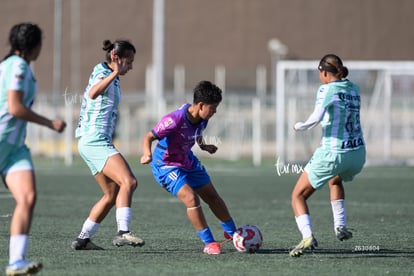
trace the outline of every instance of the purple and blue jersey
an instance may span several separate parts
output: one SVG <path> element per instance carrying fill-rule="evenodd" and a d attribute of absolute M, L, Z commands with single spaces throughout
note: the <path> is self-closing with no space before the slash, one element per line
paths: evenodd
<path fill-rule="evenodd" d="M 208 121 L 204 120 L 195 125 L 191 123 L 188 117 L 187 110 L 190 104 L 184 104 L 179 109 L 164 116 L 152 130 L 153 135 L 159 140 L 153 154 L 153 160 L 159 165 L 174 166 L 184 168 L 189 170 L 194 168 L 195 164 L 194 156 L 191 150 L 198 138 L 202 137 L 202 131 L 206 128 Z"/>

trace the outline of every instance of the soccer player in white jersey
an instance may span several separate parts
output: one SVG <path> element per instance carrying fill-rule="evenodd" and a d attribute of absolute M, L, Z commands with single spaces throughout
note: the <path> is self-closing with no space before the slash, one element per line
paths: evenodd
<path fill-rule="evenodd" d="M 341 241 L 352 238 L 352 233 L 346 228 L 346 214 L 343 181 L 351 181 L 362 169 L 365 162 L 365 145 L 360 120 L 360 114 L 361 100 L 359 87 L 347 79 L 348 71 L 339 57 L 333 54 L 328 54 L 321 59 L 318 67 L 321 84 L 317 93 L 314 111 L 305 122 L 297 122 L 294 126 L 295 131 L 310 129 L 320 123 L 322 127 L 322 139 L 320 147 L 315 151 L 311 159 L 305 167 L 304 171 L 296 183 L 291 196 L 293 210 L 298 228 L 302 235 L 302 241 L 290 251 L 290 256 L 295 257 L 302 255 L 308 249 L 313 249 L 317 246 L 317 242 L 313 235 L 311 221 L 306 200 L 316 191 L 328 183 L 330 190 L 330 198 L 333 214 L 335 236 Z"/>
<path fill-rule="evenodd" d="M 25 258 L 36 199 L 36 188 L 34 168 L 30 152 L 25 143 L 27 122 L 32 122 L 49 128 L 60 133 L 64 130 L 66 123 L 61 120 L 51 120 L 40 115 L 31 110 L 37 91 L 37 83 L 29 63 L 36 60 L 40 53 L 42 45 L 42 31 L 36 24 L 28 23 L 19 23 L 12 27 L 9 34 L 10 51 L 0 64 L 0 170 L 3 181 L 16 201 L 16 206 L 11 220 L 10 229 L 9 263 L 6 269 L 6 275 L 23 275 L 37 273 L 42 267 L 42 263 L 30 261 Z"/>
<path fill-rule="evenodd" d="M 118 108 L 121 97 L 121 93 L 119 76 L 124 75 L 132 68 L 136 49 L 128 40 L 117 40 L 113 43 L 106 39 L 103 43 L 103 49 L 106 53 L 106 61 L 96 65 L 90 77 L 89 82 L 84 93 L 76 135 L 78 139 L 78 149 L 81 156 L 85 161 L 103 192 L 103 196 L 97 201 L 90 211 L 88 218 L 85 220 L 77 239 L 73 241 L 71 247 L 75 250 L 102 250 L 103 248 L 91 242 L 92 237 L 98 229 L 102 221 L 113 207 L 116 206 L 117 233 L 112 241 L 113 245 L 118 246 L 128 245 L 135 246 L 144 246 L 144 241 L 130 232 L 129 228 L 132 214 L 131 207 L 133 194 L 138 185 L 137 180 L 125 159 L 112 143 L 113 136 L 118 113 Z"/>

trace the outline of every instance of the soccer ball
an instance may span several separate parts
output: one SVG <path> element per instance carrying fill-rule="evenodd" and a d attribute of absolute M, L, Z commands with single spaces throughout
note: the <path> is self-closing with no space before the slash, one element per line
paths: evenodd
<path fill-rule="evenodd" d="M 253 253 L 255 252 L 261 247 L 263 239 L 262 235 L 259 229 L 255 225 L 247 224 L 238 228 L 236 232 L 234 233 L 233 238 L 233 243 L 236 249 L 240 252 L 249 253 Z"/>

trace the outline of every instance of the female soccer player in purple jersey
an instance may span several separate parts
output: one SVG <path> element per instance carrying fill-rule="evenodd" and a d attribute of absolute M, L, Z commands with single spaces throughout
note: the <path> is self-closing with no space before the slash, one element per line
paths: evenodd
<path fill-rule="evenodd" d="M 206 170 L 191 150 L 192 146 L 196 143 L 203 150 L 212 154 L 217 151 L 216 145 L 205 144 L 201 132 L 206 128 L 208 121 L 216 112 L 218 106 L 222 99 L 222 92 L 220 88 L 208 81 L 200 81 L 194 89 L 193 104 L 185 104 L 175 111 L 164 116 L 151 131 L 146 134 L 143 139 L 143 155 L 140 160 L 142 164 L 151 163 L 153 175 L 157 182 L 169 192 L 183 202 L 187 209 L 187 216 L 203 242 L 205 246 L 203 252 L 207 254 L 221 254 L 221 245 L 216 242 L 211 231 L 208 226 L 200 204 L 200 198 L 207 203 L 214 214 L 220 221 L 226 238 L 230 239 L 236 230 L 235 224 L 224 202 L 215 189 Z M 151 147 L 153 140 L 159 140 L 152 154 Z"/>

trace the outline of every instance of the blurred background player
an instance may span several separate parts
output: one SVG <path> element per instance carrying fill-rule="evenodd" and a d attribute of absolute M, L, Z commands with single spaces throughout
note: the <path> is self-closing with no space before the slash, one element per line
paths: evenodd
<path fill-rule="evenodd" d="M 207 254 L 221 254 L 220 244 L 216 242 L 211 231 L 208 226 L 200 204 L 200 198 L 207 203 L 214 214 L 220 221 L 227 239 L 231 238 L 236 230 L 235 224 L 224 202 L 215 189 L 206 170 L 191 150 L 192 146 L 196 143 L 203 150 L 212 154 L 217 151 L 216 145 L 205 144 L 201 133 L 206 127 L 209 119 L 215 114 L 216 110 L 222 99 L 222 92 L 220 88 L 208 81 L 200 81 L 194 89 L 193 104 L 185 104 L 175 111 L 164 116 L 151 131 L 146 134 L 143 139 L 143 155 L 140 160 L 142 164 L 151 163 L 153 175 L 157 182 L 169 192 L 183 202 L 187 209 L 187 215 L 205 246 L 203 252 Z M 154 140 L 159 140 L 152 155 L 151 146 Z"/>
<path fill-rule="evenodd" d="M 37 25 L 30 23 L 21 23 L 12 27 L 9 34 L 10 51 L 0 64 L 0 168 L 3 180 L 16 202 L 10 227 L 9 263 L 6 269 L 6 275 L 23 275 L 37 273 L 42 267 L 42 263 L 26 260 L 25 257 L 28 244 L 28 237 L 31 225 L 36 199 L 36 188 L 34 168 L 29 148 L 25 144 L 27 122 L 32 122 L 49 128 L 60 133 L 64 130 L 66 123 L 61 120 L 50 120 L 38 114 L 31 110 L 37 91 L 37 83 L 29 63 L 38 59 L 42 46 L 42 31 Z"/>
<path fill-rule="evenodd" d="M 113 239 L 113 245 L 120 246 L 126 245 L 137 246 L 144 246 L 144 241 L 130 232 L 129 226 L 131 219 L 131 206 L 133 194 L 138 184 L 136 179 L 127 162 L 121 154 L 115 147 L 112 142 L 121 96 L 119 75 L 124 75 L 131 69 L 136 50 L 130 42 L 125 40 L 118 40 L 113 43 L 106 39 L 103 43 L 103 49 L 106 53 L 106 61 L 96 65 L 91 75 L 83 98 L 79 121 L 76 131 L 76 136 L 79 140 L 78 145 L 79 153 L 90 169 L 102 191 L 103 195 L 95 204 L 90 211 L 89 216 L 85 221 L 77 239 L 73 241 L 71 247 L 76 250 L 99 250 L 104 249 L 91 242 L 92 237 L 98 229 L 102 221 L 107 215 L 114 205 L 116 205 L 117 234 Z"/>
<path fill-rule="evenodd" d="M 361 100 L 359 86 L 346 79 L 348 70 L 337 55 L 329 54 L 321 59 L 318 68 L 321 85 L 318 89 L 314 111 L 305 122 L 299 122 L 294 125 L 294 130 L 305 130 L 310 129 L 320 123 L 322 127 L 322 139 L 320 147 L 315 151 L 311 159 L 306 166 L 304 171 L 298 180 L 292 192 L 292 206 L 298 228 L 302 235 L 302 241 L 289 253 L 293 257 L 300 256 L 307 249 L 312 249 L 317 246 L 317 242 L 312 233 L 312 227 L 308 207 L 306 201 L 316 190 L 322 188 L 327 182 L 330 189 L 330 197 L 334 222 L 334 231 L 337 238 L 341 241 L 352 238 L 352 234 L 346 227 L 346 220 L 345 197 L 343 181 L 351 181 L 362 169 L 365 162 L 366 150 L 360 120 L 360 112 Z"/>

